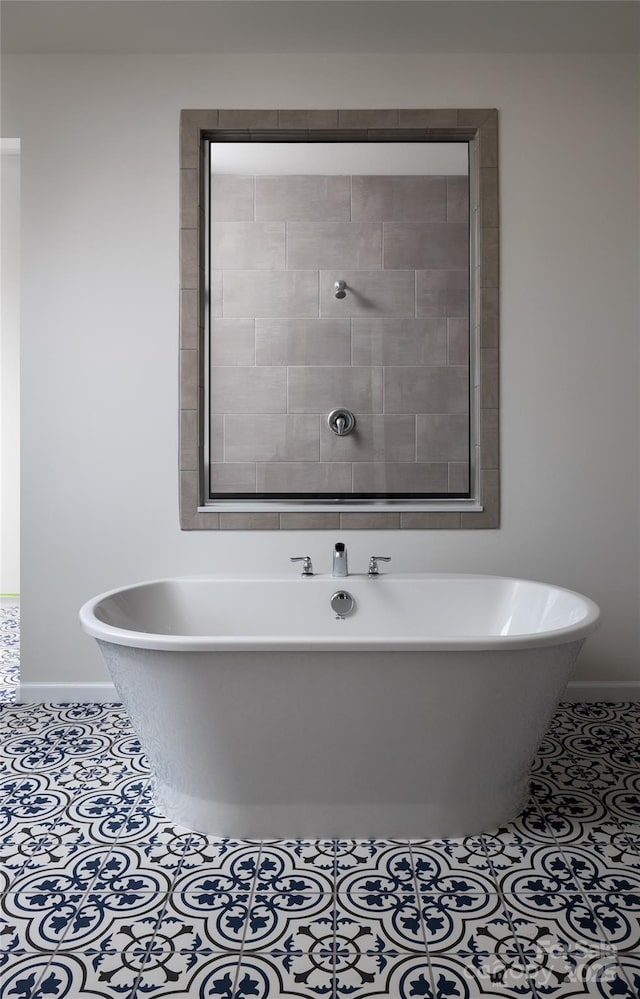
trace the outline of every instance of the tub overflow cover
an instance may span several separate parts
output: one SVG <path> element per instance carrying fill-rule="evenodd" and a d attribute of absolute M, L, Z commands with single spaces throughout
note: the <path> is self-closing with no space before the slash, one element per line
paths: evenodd
<path fill-rule="evenodd" d="M 341 590 L 334 593 L 331 599 L 331 606 L 335 613 L 338 619 L 342 619 L 353 611 L 355 606 L 354 598 L 346 591 Z"/>

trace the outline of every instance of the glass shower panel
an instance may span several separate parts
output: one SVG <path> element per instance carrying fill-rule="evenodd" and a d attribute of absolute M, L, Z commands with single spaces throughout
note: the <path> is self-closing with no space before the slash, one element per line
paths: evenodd
<path fill-rule="evenodd" d="M 470 334 L 469 154 L 467 142 L 389 142 L 212 142 L 209 202 L 209 302 L 207 378 L 209 498 L 214 500 L 366 501 L 470 496 Z"/>

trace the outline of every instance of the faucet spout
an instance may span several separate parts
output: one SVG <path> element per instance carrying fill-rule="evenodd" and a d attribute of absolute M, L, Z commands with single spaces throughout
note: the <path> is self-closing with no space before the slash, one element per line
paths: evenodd
<path fill-rule="evenodd" d="M 334 547 L 333 558 L 333 577 L 344 577 L 348 576 L 348 563 L 346 545 L 341 542 L 337 542 Z"/>

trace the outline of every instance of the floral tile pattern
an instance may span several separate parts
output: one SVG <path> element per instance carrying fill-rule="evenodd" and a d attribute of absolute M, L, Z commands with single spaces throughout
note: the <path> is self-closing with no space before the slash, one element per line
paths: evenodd
<path fill-rule="evenodd" d="M 4 598 L 0 607 L 0 704 L 9 704 L 15 701 L 19 678 L 20 618 L 20 607 L 18 601 L 5 603 Z"/>
<path fill-rule="evenodd" d="M 475 836 L 444 840 L 316 840 L 250 841 L 211 837 L 173 825 L 154 806 L 148 766 L 122 707 L 111 705 L 3 705 L 0 714 L 0 999 L 190 997 L 335 999 L 528 997 L 532 999 L 587 997 L 637 999 L 640 976 L 640 780 L 630 765 L 639 755 L 640 710 L 634 705 L 562 705 L 533 767 L 530 803 L 511 823 Z"/>
<path fill-rule="evenodd" d="M 144 999 L 277 999 L 484 999 L 577 999 L 581 997 L 636 999 L 640 996 L 640 704 L 566 704 L 559 707 L 533 765 L 530 800 L 520 815 L 501 827 L 461 839 L 248 841 L 207 836 L 172 824 L 154 805 L 148 765 L 123 708 L 104 704 L 24 705 L 0 701 L 0 999 Z M 3 615 L 0 636 L 17 649 L 17 618 Z"/>

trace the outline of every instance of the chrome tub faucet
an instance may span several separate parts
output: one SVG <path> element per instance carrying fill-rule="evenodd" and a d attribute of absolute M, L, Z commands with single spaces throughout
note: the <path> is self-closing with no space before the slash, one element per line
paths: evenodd
<path fill-rule="evenodd" d="M 348 577 L 348 563 L 346 545 L 341 542 L 337 542 L 334 547 L 333 556 L 333 566 L 332 575 L 335 577 Z"/>

